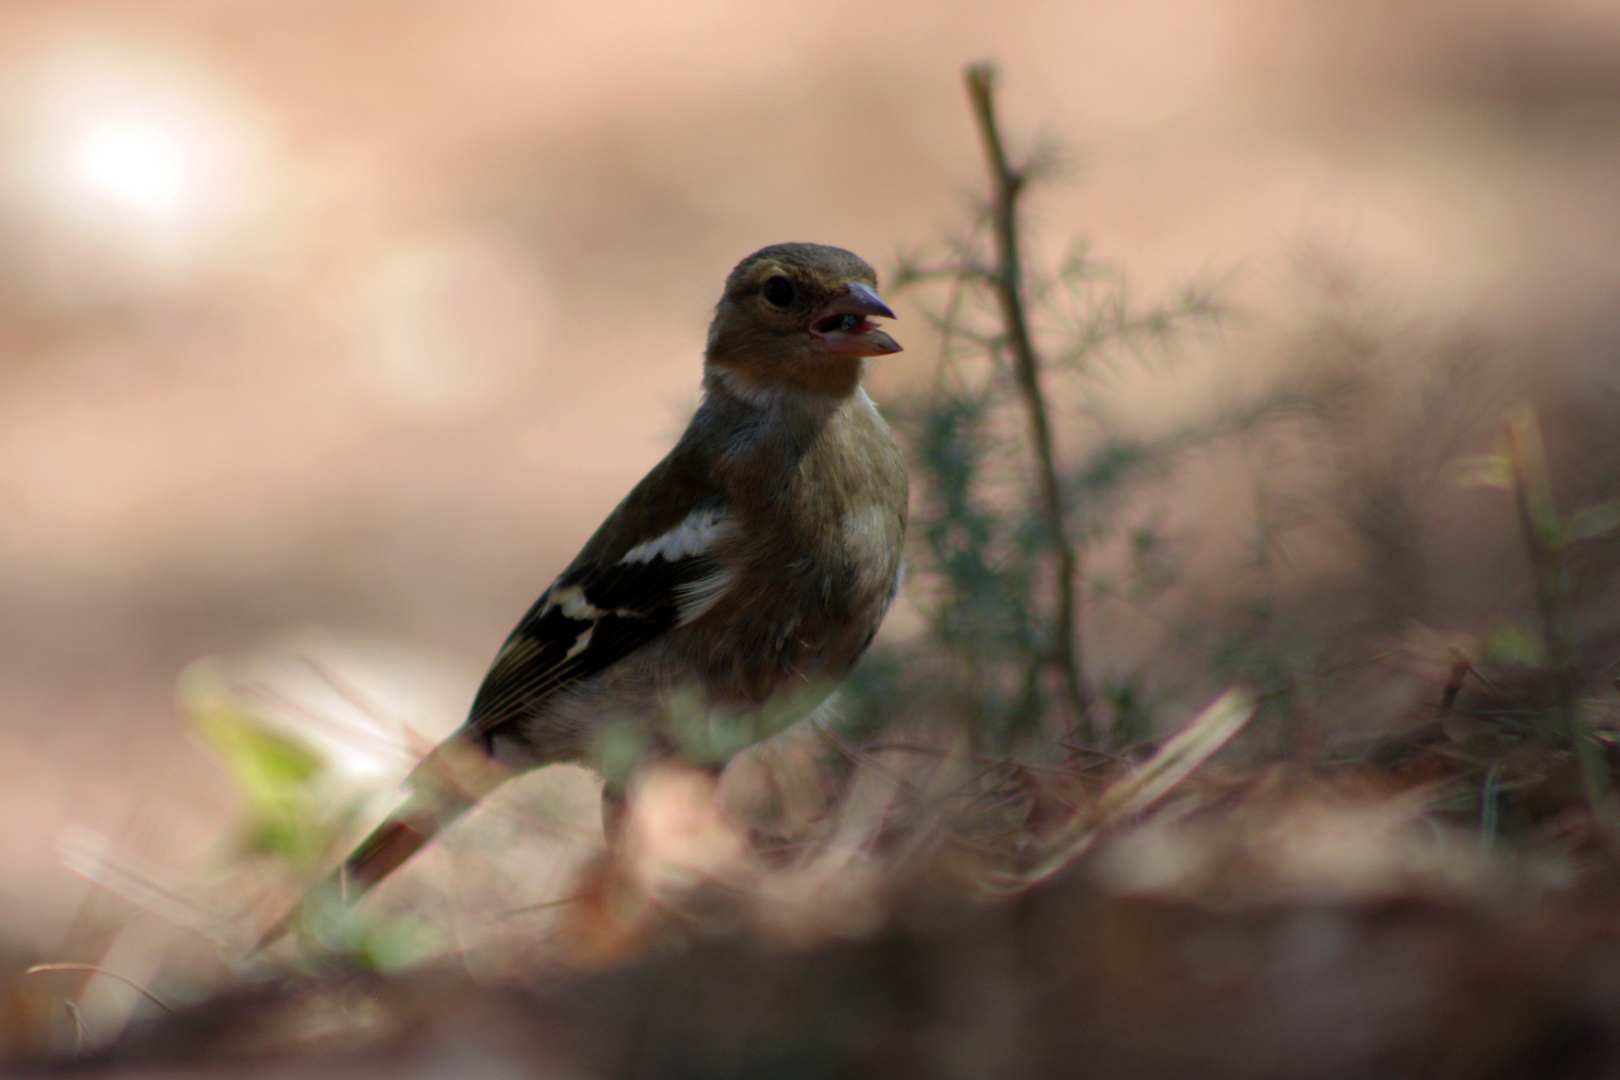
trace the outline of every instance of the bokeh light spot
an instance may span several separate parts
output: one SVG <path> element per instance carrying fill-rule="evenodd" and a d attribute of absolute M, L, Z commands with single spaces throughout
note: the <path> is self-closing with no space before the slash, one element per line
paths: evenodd
<path fill-rule="evenodd" d="M 142 263 L 189 265 L 206 250 L 228 246 L 235 228 L 248 220 L 265 195 L 267 157 L 265 127 L 252 107 L 210 74 L 182 58 L 85 49 L 41 61 L 32 91 L 21 100 L 20 140 L 12 154 L 7 195 L 28 200 L 45 211 L 38 225 L 57 234 L 58 241 L 80 241 L 78 262 L 115 262 L 133 255 Z"/>
<path fill-rule="evenodd" d="M 171 218 L 182 211 L 189 199 L 195 195 L 196 177 L 192 170 L 199 147 L 189 146 L 184 132 L 155 118 L 113 116 L 93 122 L 78 136 L 70 157 L 72 178 L 89 194 L 125 209 L 154 218 Z"/>

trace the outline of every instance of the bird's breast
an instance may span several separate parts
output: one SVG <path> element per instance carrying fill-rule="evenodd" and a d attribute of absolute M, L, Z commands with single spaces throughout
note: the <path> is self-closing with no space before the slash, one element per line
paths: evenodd
<path fill-rule="evenodd" d="M 863 650 L 886 610 L 899 566 L 908 495 L 903 460 L 887 428 L 863 394 L 817 429 L 815 437 L 779 456 L 772 483 L 753 483 L 731 495 L 741 521 L 723 556 L 733 583 L 725 599 L 689 626 L 694 656 L 716 698 L 764 702 L 790 685 L 841 680 Z M 754 462 L 748 473 L 770 472 Z"/>

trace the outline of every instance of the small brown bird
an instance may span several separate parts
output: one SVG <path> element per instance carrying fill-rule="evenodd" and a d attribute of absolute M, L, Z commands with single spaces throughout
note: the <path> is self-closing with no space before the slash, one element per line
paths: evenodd
<path fill-rule="evenodd" d="M 376 884 L 495 787 L 518 773 L 556 762 L 585 762 L 605 773 L 604 816 L 611 835 L 629 774 L 654 760 L 674 758 L 718 769 L 735 753 L 819 708 L 869 645 L 898 588 L 909 485 L 902 454 L 860 382 L 866 358 L 901 350 L 871 319 L 895 317 L 878 296 L 874 269 L 848 250 L 793 242 L 767 247 L 743 260 L 729 276 L 709 330 L 701 404 L 675 447 L 622 501 L 511 633 L 486 675 L 465 724 L 413 771 L 404 803 L 357 848 L 327 884 L 351 901 Z M 279 937 L 297 911 L 264 939 Z"/>

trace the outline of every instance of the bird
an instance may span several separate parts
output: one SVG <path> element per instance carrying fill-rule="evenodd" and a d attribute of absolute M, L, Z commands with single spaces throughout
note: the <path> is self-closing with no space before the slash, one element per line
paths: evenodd
<path fill-rule="evenodd" d="M 896 318 L 880 297 L 874 268 L 850 251 L 813 243 L 782 243 L 753 252 L 730 271 L 709 327 L 704 355 L 702 400 L 673 448 L 623 499 L 511 631 L 481 683 L 464 724 L 412 770 L 403 802 L 325 880 L 326 892 L 352 904 L 507 779 L 552 763 L 581 762 L 604 774 L 603 825 L 611 846 L 632 776 L 654 762 L 677 760 L 717 772 L 732 755 L 820 709 L 868 648 L 901 585 L 909 483 L 903 453 L 861 381 L 869 358 L 900 352 L 902 347 L 872 320 Z M 261 948 L 291 928 L 308 897 L 260 940 Z"/>

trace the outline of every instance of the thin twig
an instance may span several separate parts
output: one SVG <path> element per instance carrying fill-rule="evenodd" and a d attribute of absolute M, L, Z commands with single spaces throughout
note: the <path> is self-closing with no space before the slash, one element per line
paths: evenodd
<path fill-rule="evenodd" d="M 496 916 L 497 919 L 506 919 L 550 909 L 587 899 L 590 894 L 582 893 L 576 895 L 522 906 L 503 912 Z"/>
<path fill-rule="evenodd" d="M 131 987 L 170 1015 L 176 1015 L 176 1010 L 151 991 L 132 978 L 92 964 L 62 962 L 36 964 L 26 969 L 25 974 L 31 975 L 38 973 L 58 971 L 85 972 L 100 974 Z"/>
<path fill-rule="evenodd" d="M 1307 684 L 1325 679 L 1352 669 L 1381 662 L 1404 651 L 1402 647 L 1398 647 L 1336 665 L 1319 671 L 1309 673 L 1287 683 L 1256 694 L 1255 701 L 1262 702 L 1284 694 Z"/>
<path fill-rule="evenodd" d="M 74 1052 L 76 1056 L 83 1053 L 88 1036 L 87 1028 L 81 1011 L 72 1000 L 64 1000 L 63 1005 L 74 1024 L 75 1032 L 75 1043 Z"/>
<path fill-rule="evenodd" d="M 970 66 L 965 75 L 968 92 L 985 148 L 993 191 L 991 214 L 998 264 L 990 278 L 1006 329 L 1015 382 L 1027 412 L 1041 502 L 1042 519 L 1056 563 L 1056 605 L 1047 662 L 1062 675 L 1071 728 L 1086 742 L 1093 742 L 1087 692 L 1082 674 L 1075 582 L 1080 571 L 1078 552 L 1068 537 L 1047 409 L 1040 381 L 1040 363 L 1027 322 L 1017 227 L 1017 201 L 1026 176 L 1009 164 L 995 118 L 993 97 L 994 69 L 989 63 Z"/>
<path fill-rule="evenodd" d="M 852 763 L 860 766 L 864 766 L 893 781 L 905 792 L 914 798 L 921 800 L 922 794 L 913 783 L 897 772 L 888 768 L 871 756 L 847 741 L 818 718 L 812 720 L 812 728 L 820 735 L 840 754 Z"/>

